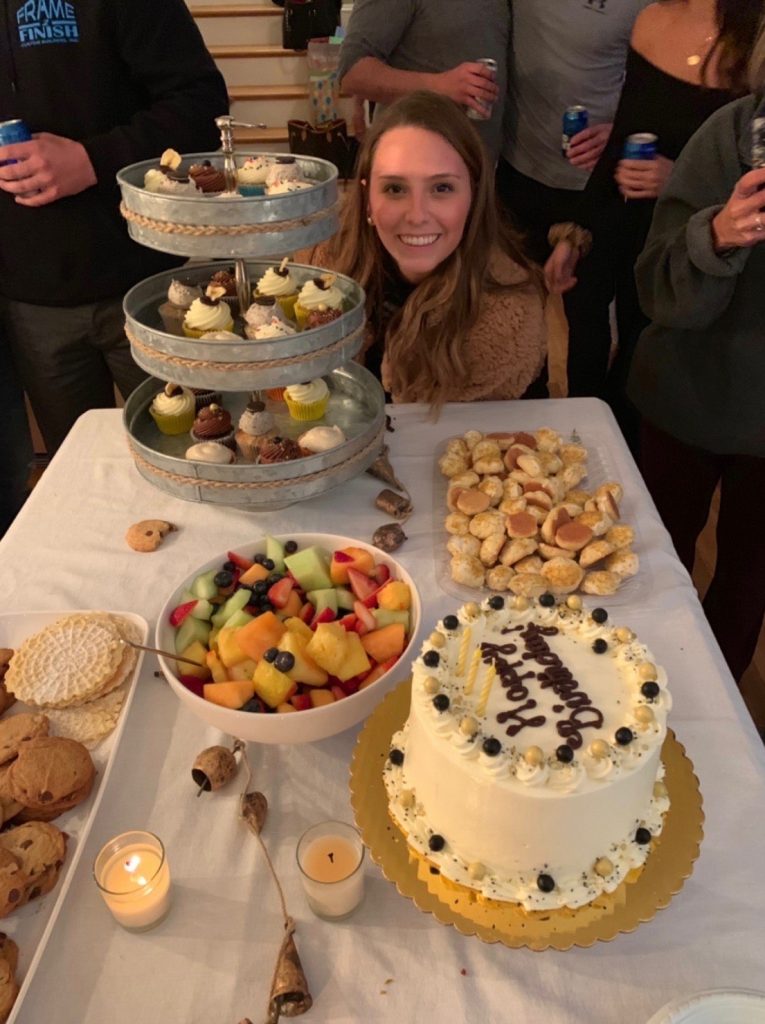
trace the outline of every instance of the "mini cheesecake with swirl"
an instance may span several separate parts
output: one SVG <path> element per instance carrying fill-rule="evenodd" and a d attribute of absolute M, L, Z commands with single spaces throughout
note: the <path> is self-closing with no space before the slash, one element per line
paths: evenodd
<path fill-rule="evenodd" d="M 482 898 L 521 904 L 527 911 L 582 906 L 604 892 L 612 892 L 642 864 L 660 835 L 668 801 L 660 755 L 671 701 L 664 672 L 628 627 L 613 625 L 605 609 L 586 610 L 577 596 L 560 603 L 549 593 L 535 599 L 495 595 L 478 604 L 469 603 L 437 624 L 413 665 L 411 710 L 404 728 L 394 736 L 384 775 L 391 815 L 414 852 L 432 862 L 447 879 L 476 891 Z"/>

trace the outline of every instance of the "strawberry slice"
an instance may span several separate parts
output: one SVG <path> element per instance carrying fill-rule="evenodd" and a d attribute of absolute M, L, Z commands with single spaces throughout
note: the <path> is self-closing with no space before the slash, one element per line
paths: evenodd
<path fill-rule="evenodd" d="M 379 589 L 379 585 L 375 579 L 369 577 L 353 568 L 348 568 L 348 578 L 351 589 L 355 597 L 360 601 L 364 601 Z"/>
<path fill-rule="evenodd" d="M 353 557 L 349 555 L 345 552 L 341 550 L 337 550 L 333 552 L 333 558 L 336 562 L 345 564 L 350 563 L 354 561 Z"/>
<path fill-rule="evenodd" d="M 309 624 L 312 622 L 315 614 L 315 609 L 312 603 L 306 602 L 301 608 L 298 616 L 304 623 Z"/>
<path fill-rule="evenodd" d="M 377 629 L 377 624 L 376 619 L 364 603 L 360 601 L 355 601 L 353 610 L 357 617 L 359 623 L 364 626 L 364 631 L 367 632 Z"/>
<path fill-rule="evenodd" d="M 342 682 L 339 679 L 337 685 L 332 687 L 333 692 L 337 689 L 341 689 L 345 696 L 349 696 L 357 692 L 361 683 L 366 675 L 366 673 L 351 678 Z"/>
<path fill-rule="evenodd" d="M 290 702 L 298 711 L 311 709 L 312 705 L 309 694 L 305 693 L 306 694 L 295 694 L 290 698 Z"/>
<path fill-rule="evenodd" d="M 380 563 L 375 566 L 373 577 L 377 582 L 378 586 L 381 586 L 389 580 L 391 575 L 389 567 L 386 564 Z"/>
<path fill-rule="evenodd" d="M 357 621 L 357 617 L 355 613 L 348 613 L 339 620 L 340 624 L 348 631 L 354 631 Z"/>
<path fill-rule="evenodd" d="M 344 689 L 338 685 L 332 685 L 331 689 L 336 701 L 344 699 L 347 695 Z"/>
<path fill-rule="evenodd" d="M 295 585 L 293 579 L 288 576 L 284 576 L 283 578 L 272 585 L 267 592 L 268 600 L 278 609 L 284 608 L 287 604 L 291 593 Z"/>
<path fill-rule="evenodd" d="M 314 629 L 320 624 L 334 621 L 337 617 L 336 613 L 331 607 L 327 607 L 314 617 L 310 624 L 312 629 Z"/>
<path fill-rule="evenodd" d="M 198 603 L 197 599 L 196 599 L 178 605 L 170 614 L 169 619 L 170 624 L 174 627 L 178 627 L 188 616 Z"/>
<path fill-rule="evenodd" d="M 235 566 L 243 572 L 251 568 L 254 563 L 253 561 L 244 557 L 233 551 L 229 551 L 227 554 L 228 561 L 232 562 Z"/>

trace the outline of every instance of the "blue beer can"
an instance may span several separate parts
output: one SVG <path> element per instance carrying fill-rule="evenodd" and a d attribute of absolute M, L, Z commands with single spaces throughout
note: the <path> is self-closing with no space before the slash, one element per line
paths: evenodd
<path fill-rule="evenodd" d="M 636 133 L 627 137 L 624 144 L 622 155 L 624 159 L 637 160 L 651 160 L 655 158 L 657 154 L 657 147 L 658 139 L 656 135 L 651 133 Z"/>
<path fill-rule="evenodd" d="M 0 146 L 4 146 L 22 142 L 31 141 L 32 137 L 30 130 L 24 121 L 20 119 L 14 119 L 0 122 Z M 0 166 L 16 163 L 16 160 L 0 161 Z"/>
<path fill-rule="evenodd" d="M 588 127 L 588 110 L 583 106 L 577 104 L 566 109 L 563 116 L 562 129 L 562 154 L 566 157 L 572 137 Z"/>

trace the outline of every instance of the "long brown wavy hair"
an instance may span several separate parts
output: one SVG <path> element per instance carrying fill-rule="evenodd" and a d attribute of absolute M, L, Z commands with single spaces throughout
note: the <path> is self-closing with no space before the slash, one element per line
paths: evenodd
<path fill-rule="evenodd" d="M 401 401 L 427 401 L 436 414 L 443 403 L 446 389 L 466 374 L 463 356 L 464 344 L 479 315 L 482 291 L 526 287 L 530 281 L 542 291 L 540 271 L 524 255 L 519 237 L 504 220 L 495 201 L 493 171 L 479 135 L 460 107 L 446 96 L 418 90 L 393 103 L 374 123 L 361 146 L 355 179 L 344 206 L 340 229 L 330 245 L 335 269 L 357 280 L 367 292 L 367 315 L 373 323 L 384 302 L 385 266 L 390 259 L 368 217 L 368 187 L 378 141 L 387 131 L 400 126 L 416 126 L 440 135 L 459 154 L 468 169 L 472 199 L 461 241 L 453 253 L 413 289 L 405 303 L 388 324 L 385 343 L 390 388 Z M 503 284 L 495 278 L 490 267 L 491 253 L 499 249 L 527 271 L 524 279 L 513 285 Z"/>
<path fill-rule="evenodd" d="M 716 0 L 715 15 L 718 28 L 718 35 L 701 68 L 701 82 L 706 82 L 712 59 L 716 56 L 721 84 L 736 94 L 742 95 L 748 92 L 748 66 L 752 50 L 763 15 L 764 5 L 762 0 Z"/>

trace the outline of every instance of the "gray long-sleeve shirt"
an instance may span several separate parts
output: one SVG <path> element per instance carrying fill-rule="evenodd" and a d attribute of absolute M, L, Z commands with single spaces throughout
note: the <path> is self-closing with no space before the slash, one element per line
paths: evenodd
<path fill-rule="evenodd" d="M 666 189 L 657 204 L 648 240 L 635 270 L 642 308 L 653 322 L 640 337 L 628 384 L 628 395 L 648 421 L 683 442 L 719 454 L 765 455 L 765 242 L 725 254 L 716 253 L 710 223 L 729 198 L 739 178 L 751 168 L 751 122 L 756 100 L 750 96 L 722 107 L 694 135 L 678 158 Z"/>
<path fill-rule="evenodd" d="M 474 121 L 493 158 L 498 156 L 506 85 L 506 67 L 510 17 L 508 0 L 360 0 L 356 0 L 341 51 L 339 75 L 341 79 L 362 57 L 373 57 L 398 70 L 431 73 L 447 71 L 465 62 L 488 56 L 498 62 L 497 81 L 501 93 L 489 121 Z"/>

